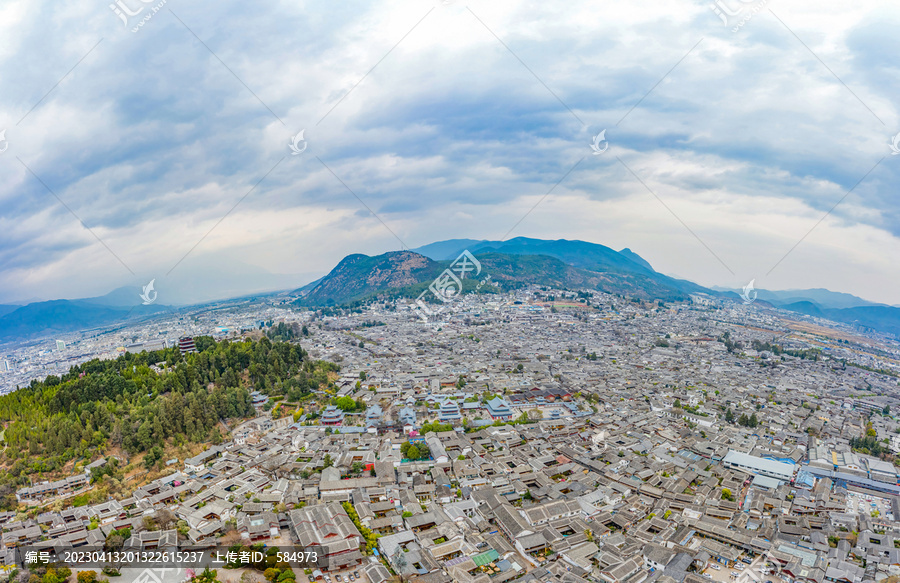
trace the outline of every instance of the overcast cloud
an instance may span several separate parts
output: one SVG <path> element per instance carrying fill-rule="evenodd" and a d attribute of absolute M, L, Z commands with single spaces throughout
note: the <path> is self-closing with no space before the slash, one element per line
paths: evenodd
<path fill-rule="evenodd" d="M 509 236 L 580 239 L 638 252 L 658 270 L 707 285 L 742 286 L 755 277 L 757 287 L 772 289 L 822 287 L 900 305 L 900 201 L 897 196 L 900 156 L 892 156 L 891 138 L 899 132 L 900 59 L 896 58 L 900 8 L 893 2 L 722 0 L 724 5 L 753 16 L 735 33 L 736 15 L 725 26 L 706 1 L 571 2 L 402 0 L 380 3 L 120 0 L 134 15 L 125 26 L 106 0 L 6 0 L 0 7 L 0 130 L 6 130 L 0 158 L 0 302 L 93 296 L 156 278 L 161 303 L 183 303 L 278 287 L 297 287 L 326 272 L 348 253 L 376 254 L 450 238 L 499 239 L 542 200 Z M 591 139 L 605 128 L 609 150 L 592 156 Z M 305 128 L 306 150 L 296 157 L 289 148 L 292 137 Z"/>

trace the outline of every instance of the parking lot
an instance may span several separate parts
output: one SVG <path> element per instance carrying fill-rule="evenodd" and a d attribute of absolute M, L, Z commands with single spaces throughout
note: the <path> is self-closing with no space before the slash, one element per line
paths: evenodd
<path fill-rule="evenodd" d="M 704 574 L 708 574 L 711 580 L 721 583 L 733 583 L 733 580 L 729 576 L 732 570 L 718 563 L 710 562 L 707 567 L 703 572 Z M 719 566 L 719 569 L 714 568 Z"/>
<path fill-rule="evenodd" d="M 732 574 L 740 575 L 740 574 L 745 572 L 751 566 L 744 564 L 741 565 L 745 568 L 743 570 L 727 567 L 723 564 L 711 561 L 707 564 L 707 568 L 701 573 L 704 577 L 719 583 L 734 583 L 735 579 Z M 709 575 L 709 577 L 704 576 Z"/>
<path fill-rule="evenodd" d="M 324 581 L 327 583 L 349 583 L 351 582 L 356 583 L 360 582 L 365 583 L 365 575 L 360 569 L 349 569 L 344 571 L 330 572 L 325 574 Z"/>
<path fill-rule="evenodd" d="M 771 574 L 765 569 L 763 564 L 765 560 L 764 556 L 760 555 L 755 559 L 751 565 L 740 563 L 738 568 L 731 567 L 727 567 L 722 564 L 713 562 L 708 563 L 707 568 L 703 570 L 702 575 L 709 580 L 719 583 L 734 583 L 742 581 L 759 581 L 759 583 L 765 583 L 769 581 L 773 583 L 782 583 L 789 582 L 789 578 L 785 576 L 781 576 L 777 574 Z M 755 578 L 749 575 L 751 570 L 756 573 Z M 743 579 L 741 575 L 747 575 Z"/>
<path fill-rule="evenodd" d="M 891 503 L 885 498 L 874 496 L 861 494 L 849 491 L 847 499 L 847 512 L 851 514 L 872 516 L 873 512 L 877 512 L 877 517 L 888 520 L 893 520 Z"/>

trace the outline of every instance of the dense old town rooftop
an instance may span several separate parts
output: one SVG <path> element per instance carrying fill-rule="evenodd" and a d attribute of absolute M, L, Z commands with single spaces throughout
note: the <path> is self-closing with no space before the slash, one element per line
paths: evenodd
<path fill-rule="evenodd" d="M 546 581 L 625 583 L 735 581 L 826 583 L 895 582 L 900 574 L 900 480 L 892 453 L 900 452 L 900 426 L 890 413 L 898 408 L 897 377 L 888 373 L 897 344 L 864 331 L 703 298 L 665 305 L 594 294 L 587 309 L 552 307 L 535 288 L 504 295 L 463 299 L 439 321 L 421 322 L 402 301 L 354 313 L 275 312 L 279 322 L 307 324 L 313 333 L 299 341 L 313 357 L 340 363 L 339 377 L 296 416 L 274 417 L 266 395 L 256 395 L 258 418 L 233 427 L 227 442 L 172 464 L 165 476 L 102 504 L 68 508 L 51 502 L 89 487 L 86 473 L 18 489 L 17 497 L 41 512 L 26 518 L 9 512 L 0 517 L 4 553 L 18 545 L 53 546 L 101 543 L 113 529 L 132 528 L 127 548 L 218 544 L 224 535 L 248 542 L 320 546 L 329 561 L 319 572 L 298 572 L 298 578 L 348 574 L 377 583 L 400 575 L 405 581 L 483 583 Z M 850 445 L 851 438 L 872 435 L 890 452 L 879 457 Z M 362 403 L 362 409 L 342 410 L 333 402 L 343 396 Z M 783 354 L 753 349 L 754 341 L 783 346 Z M 789 354 L 810 348 L 822 350 L 817 361 Z M 155 529 L 147 528 L 146 517 L 161 517 Z M 828 330 L 850 343 L 835 343 Z"/>

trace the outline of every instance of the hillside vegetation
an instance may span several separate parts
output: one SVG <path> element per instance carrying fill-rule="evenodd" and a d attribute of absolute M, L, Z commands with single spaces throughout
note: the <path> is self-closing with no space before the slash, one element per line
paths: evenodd
<path fill-rule="evenodd" d="M 693 283 L 668 277 L 653 270 L 647 262 L 629 250 L 623 254 L 601 245 L 579 241 L 548 241 L 524 238 L 516 238 L 506 242 L 481 242 L 471 246 L 470 250 L 481 264 L 481 272 L 477 276 L 473 273 L 462 281 L 463 293 L 471 293 L 488 274 L 492 280 L 480 289 L 481 293 L 496 293 L 498 285 L 504 292 L 532 284 L 568 289 L 590 289 L 648 300 L 679 301 L 687 299 L 692 292 L 716 293 Z M 311 307 L 352 306 L 374 299 L 415 298 L 429 287 L 432 281 L 453 263 L 452 259 L 434 259 L 412 251 L 387 252 L 374 257 L 358 254 L 347 256 L 328 274 L 311 287 L 295 290 L 298 305 Z M 440 257 L 447 249 L 441 248 L 434 257 Z M 432 294 L 426 294 L 425 301 L 432 301 Z"/>
<path fill-rule="evenodd" d="M 4 426 L 3 441 L 5 447 L 0 455 L 0 508 L 15 507 L 14 488 L 57 475 L 69 462 L 82 460 L 86 462 L 114 449 L 137 455 L 146 451 L 145 465 L 158 461 L 166 444 L 180 445 L 221 441 L 224 420 L 254 416 L 250 393 L 254 388 L 268 395 L 288 395 L 297 399 L 326 383 L 336 364 L 311 361 L 298 345 L 268 340 L 217 343 L 210 337 L 195 338 L 198 353 L 182 356 L 177 348 L 135 354 L 127 353 L 114 360 L 93 360 L 72 368 L 61 377 L 52 376 L 0 398 L 0 421 Z M 149 365 L 156 365 L 162 372 L 158 373 Z"/>

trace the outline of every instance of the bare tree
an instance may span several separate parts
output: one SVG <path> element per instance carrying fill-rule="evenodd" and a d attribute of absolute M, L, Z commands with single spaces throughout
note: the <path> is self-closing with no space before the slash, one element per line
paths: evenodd
<path fill-rule="evenodd" d="M 407 577 L 404 572 L 404 571 L 408 564 L 404 555 L 404 551 L 399 544 L 396 550 L 392 557 L 392 561 L 397 569 L 397 573 L 402 583 L 406 581 Z"/>
<path fill-rule="evenodd" d="M 167 529 L 171 527 L 174 522 L 176 522 L 176 518 L 174 514 L 169 508 L 163 508 L 158 510 L 155 514 L 155 519 L 157 523 L 161 529 Z"/>

